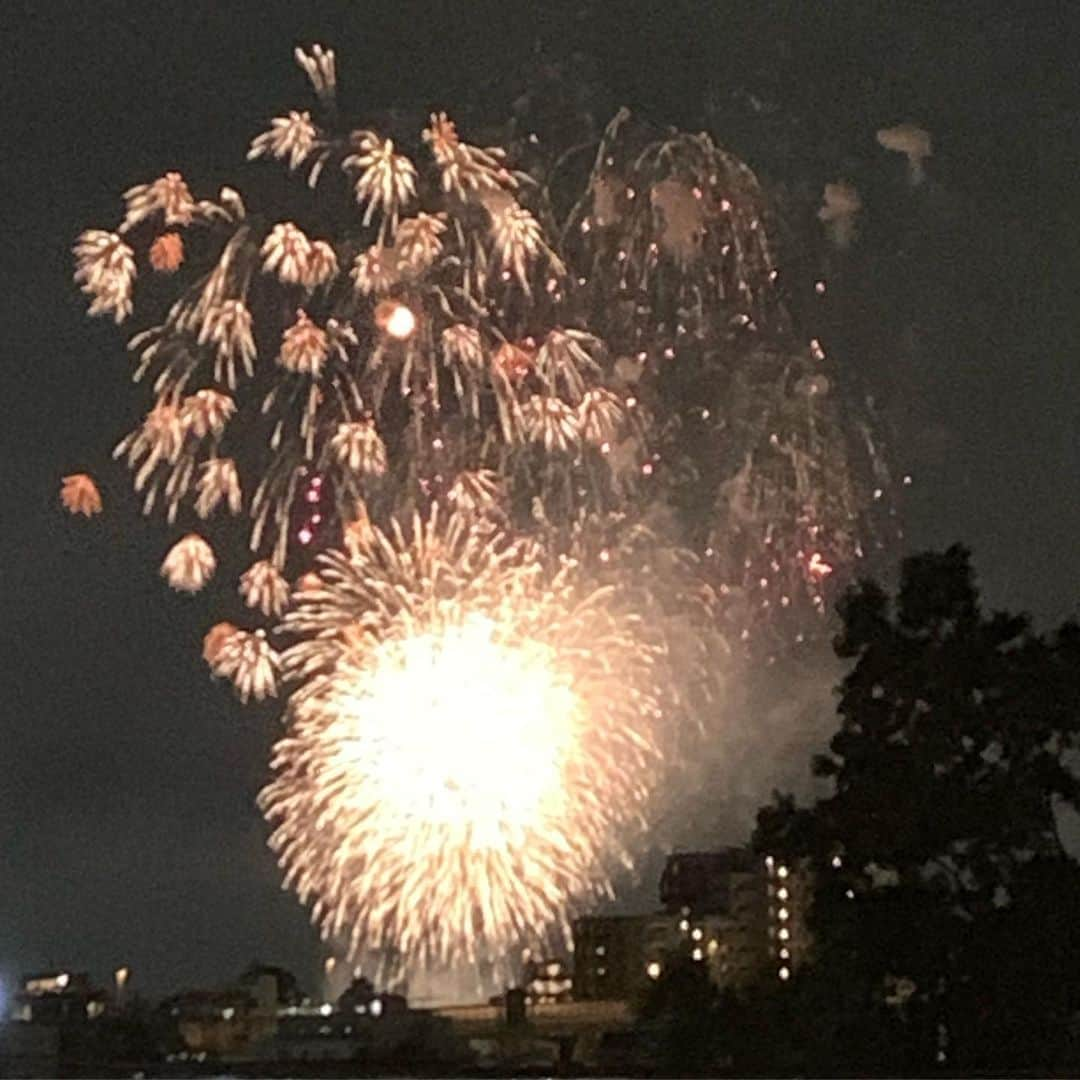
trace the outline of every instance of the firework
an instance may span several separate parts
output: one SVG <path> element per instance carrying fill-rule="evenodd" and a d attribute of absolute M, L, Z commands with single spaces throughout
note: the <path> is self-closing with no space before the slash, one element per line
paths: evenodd
<path fill-rule="evenodd" d="M 565 922 L 573 903 L 608 892 L 612 868 L 627 860 L 659 762 L 655 734 L 662 711 L 657 666 L 662 650 L 613 589 L 596 587 L 573 559 L 554 564 L 535 541 L 513 539 L 463 516 L 437 516 L 404 529 L 360 531 L 351 552 L 323 555 L 317 588 L 306 589 L 284 624 L 299 640 L 283 653 L 284 674 L 300 683 L 293 695 L 289 731 L 273 752 L 274 779 L 260 796 L 287 879 L 307 903 L 326 938 L 346 941 L 351 952 L 392 951 L 415 967 L 505 958 L 511 946 Z"/>
<path fill-rule="evenodd" d="M 88 474 L 73 474 L 63 478 L 61 490 L 61 501 L 65 508 L 73 515 L 79 514 L 89 517 L 102 512 L 102 502 L 99 490 L 93 479 Z"/>
<path fill-rule="evenodd" d="M 575 514 L 581 502 L 571 472 L 588 474 L 587 499 L 596 502 L 611 486 L 599 445 L 617 434 L 623 410 L 620 387 L 608 385 L 608 357 L 600 339 L 569 324 L 535 283 L 563 280 L 564 269 L 535 213 L 519 201 L 519 182 L 505 166 L 503 152 L 461 143 L 453 123 L 440 113 L 426 132 L 431 182 L 420 183 L 425 166 L 406 157 L 394 141 L 365 127 L 337 135 L 309 112 L 293 110 L 252 141 L 248 157 L 276 160 L 292 171 L 308 168 L 311 187 L 327 183 L 336 162 L 364 206 L 365 236 L 358 250 L 347 222 L 342 236 L 315 238 L 295 221 L 250 218 L 237 191 L 223 187 L 217 201 L 197 199 L 176 172 L 126 192 L 126 215 L 116 232 L 87 231 L 76 246 L 77 280 L 92 297 L 91 311 L 125 319 L 132 311 L 137 266 L 170 273 L 184 267 L 177 296 L 156 324 L 130 338 L 137 381 L 150 381 L 154 394 L 143 424 L 116 447 L 131 468 L 146 514 L 161 507 L 171 523 L 190 513 L 204 521 L 220 506 L 248 518 L 250 550 L 284 568 L 295 551 L 347 524 L 359 498 L 377 506 L 383 518 L 456 490 L 457 475 L 490 473 L 517 479 L 501 488 L 507 504 L 553 499 L 547 513 Z M 297 54 L 324 108 L 332 102 L 336 77 L 332 51 Z M 325 480 L 326 502 L 309 514 L 303 504 L 309 474 Z M 537 451 L 558 455 L 562 460 L 537 474 Z M 546 330 L 538 347 L 531 336 L 538 324 Z M 204 234 L 196 244 L 182 234 L 196 229 Z"/>
<path fill-rule="evenodd" d="M 207 665 L 247 702 L 292 689 L 263 804 L 284 871 L 328 939 L 418 966 L 498 962 L 509 947 L 565 924 L 576 903 L 603 893 L 657 816 L 660 771 L 685 761 L 715 713 L 718 687 L 734 642 L 822 611 L 862 549 L 866 509 L 888 485 L 868 419 L 846 405 L 823 343 L 794 329 L 767 231 L 769 204 L 753 172 L 705 136 L 649 132 L 621 112 L 603 135 L 585 191 L 555 198 L 544 176 L 515 172 L 503 149 L 466 144 L 444 112 L 421 135 L 428 161 L 403 154 L 410 142 L 366 127 L 337 132 L 335 55 L 318 47 L 297 53 L 319 107 L 276 117 L 247 154 L 304 173 L 314 201 L 333 183 L 364 208 L 317 238 L 304 215 L 252 214 L 233 187 L 199 200 L 176 172 L 130 189 L 116 230 L 85 231 L 76 243 L 76 277 L 95 314 L 131 315 L 137 279 L 177 293 L 153 324 L 129 340 L 137 381 L 152 388 L 143 423 L 118 445 L 147 513 L 159 508 L 180 533 L 160 572 L 177 591 L 199 592 L 217 570 L 218 532 L 242 529 L 251 555 L 238 589 L 254 628 L 218 622 L 203 642 Z M 75 476 L 61 497 L 73 512 L 96 509 L 92 489 Z"/>

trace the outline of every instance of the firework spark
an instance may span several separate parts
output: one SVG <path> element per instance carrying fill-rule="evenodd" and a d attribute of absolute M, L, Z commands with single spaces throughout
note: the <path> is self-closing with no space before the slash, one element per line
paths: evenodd
<path fill-rule="evenodd" d="M 319 588 L 304 591 L 284 624 L 300 638 L 282 657 L 286 676 L 301 682 L 293 697 L 290 728 L 273 753 L 275 778 L 260 796 L 287 879 L 309 904 L 324 937 L 346 940 L 352 954 L 391 948 L 417 968 L 460 960 L 502 959 L 514 944 L 565 923 L 568 903 L 607 892 L 612 868 L 625 861 L 659 755 L 653 735 L 661 710 L 655 663 L 659 650 L 612 590 L 592 587 L 573 559 L 549 569 L 540 547 L 453 515 L 442 524 L 436 516 L 386 534 L 371 526 L 357 534 L 352 553 L 323 556 Z"/>

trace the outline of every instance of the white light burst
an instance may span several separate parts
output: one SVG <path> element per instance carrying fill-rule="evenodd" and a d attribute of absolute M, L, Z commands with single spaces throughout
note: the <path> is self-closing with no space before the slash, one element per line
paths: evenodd
<path fill-rule="evenodd" d="M 301 637 L 283 656 L 284 674 L 301 684 L 293 695 L 289 731 L 274 750 L 274 780 L 260 795 L 287 880 L 309 904 L 324 936 L 345 943 L 353 955 L 390 950 L 414 968 L 460 961 L 500 963 L 517 944 L 564 925 L 576 902 L 607 893 L 613 867 L 626 864 L 659 756 L 653 736 L 661 710 L 655 661 L 660 651 L 638 619 L 622 607 L 615 591 L 592 587 L 577 562 L 568 559 L 551 566 L 533 541 L 513 540 L 459 515 L 440 522 L 437 515 L 386 535 L 372 526 L 357 534 L 350 556 L 334 552 L 322 558 L 321 587 L 301 593 L 284 626 Z"/>

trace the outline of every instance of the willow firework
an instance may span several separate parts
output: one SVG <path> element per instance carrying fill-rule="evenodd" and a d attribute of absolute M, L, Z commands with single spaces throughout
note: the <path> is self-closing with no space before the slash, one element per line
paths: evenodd
<path fill-rule="evenodd" d="M 575 901 L 607 890 L 613 866 L 631 861 L 642 826 L 656 826 L 658 770 L 687 759 L 681 732 L 715 731 L 722 656 L 753 656 L 758 640 L 799 642 L 873 535 L 866 513 L 888 486 L 868 417 L 846 405 L 820 340 L 802 338 L 786 304 L 767 227 L 768 201 L 752 170 L 706 137 L 658 132 L 620 112 L 605 131 L 580 189 L 563 166 L 577 152 L 510 143 L 510 151 L 468 144 L 443 112 L 416 137 L 337 127 L 335 54 L 317 46 L 296 56 L 318 99 L 312 111 L 289 111 L 250 143 L 249 159 L 272 158 L 308 181 L 312 215 L 260 215 L 231 186 L 199 199 L 177 172 L 131 188 L 115 229 L 86 231 L 75 244 L 76 282 L 90 298 L 89 312 L 121 322 L 143 316 L 143 290 L 173 298 L 129 339 L 137 380 L 153 388 L 143 421 L 118 445 L 147 513 L 160 509 L 178 534 L 160 569 L 174 589 L 193 594 L 223 577 L 239 530 L 252 556 L 237 589 L 246 610 L 214 625 L 203 642 L 207 665 L 247 702 L 289 692 L 286 727 L 262 801 L 285 872 L 328 938 L 422 966 L 462 959 L 497 963 L 502 949 L 564 923 Z M 71 512 L 95 514 L 101 506 L 94 481 L 83 472 L 68 477 L 61 497 Z"/>
<path fill-rule="evenodd" d="M 563 926 L 575 901 L 609 892 L 612 867 L 628 863 L 658 766 L 663 647 L 612 587 L 597 587 L 575 559 L 551 560 L 535 541 L 513 538 L 457 514 L 440 523 L 437 514 L 405 531 L 354 530 L 351 552 L 322 555 L 320 572 L 283 622 L 298 639 L 282 656 L 286 676 L 296 680 L 289 733 L 274 748 L 274 780 L 260 796 L 288 882 L 311 904 L 324 937 L 346 943 L 351 954 L 405 955 L 414 966 L 435 967 L 466 957 L 474 963 L 502 963 L 516 943 L 535 942 L 545 928 Z"/>

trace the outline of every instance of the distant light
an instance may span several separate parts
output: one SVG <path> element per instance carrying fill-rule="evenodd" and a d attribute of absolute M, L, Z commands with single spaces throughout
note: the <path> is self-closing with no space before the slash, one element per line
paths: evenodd
<path fill-rule="evenodd" d="M 684 933 L 688 931 L 690 927 L 689 920 L 682 918 L 679 923 L 679 929 Z"/>
<path fill-rule="evenodd" d="M 778 974 L 779 978 L 783 981 L 787 981 L 790 977 L 790 969 L 786 966 L 784 966 L 779 969 Z"/>
<path fill-rule="evenodd" d="M 383 1003 L 381 999 L 377 998 L 370 1003 L 370 1012 L 372 1016 L 379 1017 L 383 1012 Z"/>
<path fill-rule="evenodd" d="M 781 960 L 786 960 L 790 959 L 790 951 L 787 947 L 783 947 L 778 950 L 778 955 Z"/>
<path fill-rule="evenodd" d="M 777 876 L 782 879 L 787 879 L 789 872 L 787 867 L 782 865 L 778 868 L 777 872 Z"/>
<path fill-rule="evenodd" d="M 831 861 L 831 864 L 834 869 L 840 869 L 842 866 L 842 858 L 838 855 L 834 855 Z"/>
<path fill-rule="evenodd" d="M 325 1003 L 320 1006 L 320 1013 L 324 1016 L 328 1016 L 332 1014 L 333 1010 L 333 1005 L 330 1003 Z"/>
<path fill-rule="evenodd" d="M 703 930 L 699 927 L 695 927 L 691 934 L 693 940 L 698 941 L 702 941 L 704 934 Z"/>
<path fill-rule="evenodd" d="M 789 940 L 790 936 L 790 932 L 787 927 L 783 927 L 778 931 L 778 936 L 780 940 L 785 941 Z"/>
<path fill-rule="evenodd" d="M 704 956 L 703 950 L 699 947 L 695 947 L 692 952 L 692 960 L 699 962 L 703 960 Z"/>
<path fill-rule="evenodd" d="M 785 887 L 780 887 L 777 891 L 777 895 L 778 899 L 782 901 L 786 901 L 789 897 L 789 890 Z"/>
<path fill-rule="evenodd" d="M 595 950 L 595 955 L 601 957 L 605 956 L 606 952 L 606 947 L 603 945 L 598 945 Z M 550 974 L 550 967 L 549 972 Z"/>
<path fill-rule="evenodd" d="M 654 980 L 659 978 L 662 970 L 661 964 L 656 961 L 652 961 L 646 965 L 646 972 L 649 978 Z"/>
<path fill-rule="evenodd" d="M 790 914 L 786 907 L 781 907 L 778 913 L 778 917 L 782 922 L 789 920 Z"/>
<path fill-rule="evenodd" d="M 67 973 L 63 973 L 56 977 L 56 984 L 62 988 L 66 988 L 70 981 L 70 975 Z"/>
<path fill-rule="evenodd" d="M 227 1007 L 223 1009 L 221 1014 L 223 1019 L 230 1020 L 234 1018 L 235 1014 L 235 1007 Z"/>

